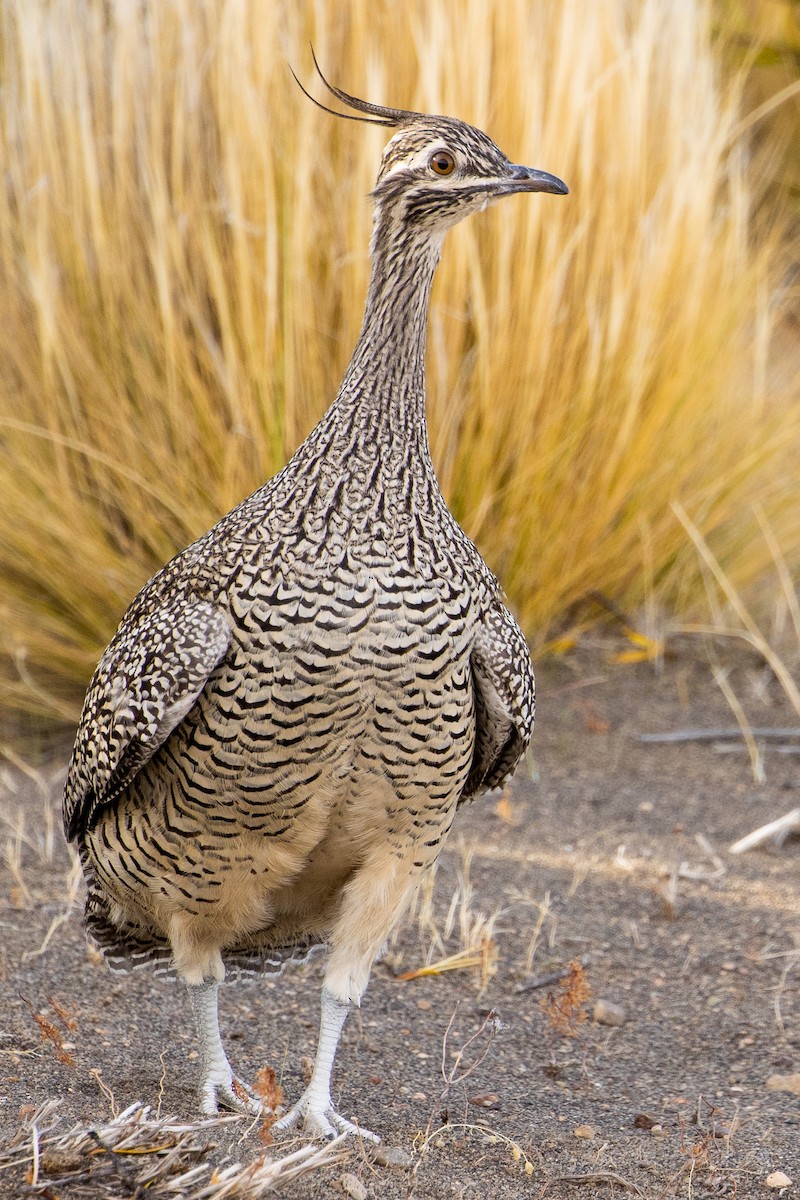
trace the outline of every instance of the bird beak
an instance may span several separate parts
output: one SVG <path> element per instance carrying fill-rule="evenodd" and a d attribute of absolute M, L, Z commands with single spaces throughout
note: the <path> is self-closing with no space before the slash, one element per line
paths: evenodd
<path fill-rule="evenodd" d="M 509 177 L 501 185 L 503 193 L 526 192 L 542 192 L 565 195 L 570 191 L 565 183 L 557 177 L 544 171 L 519 165 L 513 164 L 509 168 Z"/>

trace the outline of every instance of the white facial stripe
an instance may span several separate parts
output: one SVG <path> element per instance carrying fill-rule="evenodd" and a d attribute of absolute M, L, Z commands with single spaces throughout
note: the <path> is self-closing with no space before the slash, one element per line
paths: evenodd
<path fill-rule="evenodd" d="M 427 171 L 443 184 L 456 179 L 459 175 L 462 164 L 462 157 L 444 142 L 438 140 L 431 142 L 417 150 L 414 154 L 400 159 L 394 163 L 386 174 L 390 175 L 399 170 L 414 170 Z M 439 175 L 430 168 L 431 158 L 438 152 L 446 152 L 455 159 L 455 169 L 449 177 Z"/>

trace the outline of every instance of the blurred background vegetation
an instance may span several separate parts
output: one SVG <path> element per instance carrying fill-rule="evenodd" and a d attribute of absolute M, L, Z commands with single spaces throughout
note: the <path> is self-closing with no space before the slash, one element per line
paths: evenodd
<path fill-rule="evenodd" d="M 434 291 L 429 342 L 429 405 L 434 457 L 449 504 L 502 579 L 533 645 L 541 651 L 586 621 L 585 597 L 597 591 L 632 612 L 645 604 L 665 622 L 691 620 L 706 604 L 703 565 L 674 505 L 700 530 L 728 581 L 767 611 L 780 601 L 765 582 L 776 545 L 791 568 L 800 562 L 800 353 L 798 349 L 797 227 L 800 214 L 800 6 L 787 0 L 502 0 L 349 0 L 140 0 L 0 0 L 0 160 L 0 683 L 3 707 L 45 718 L 74 719 L 88 678 L 128 601 L 158 567 L 282 465 L 332 400 L 359 328 L 368 272 L 369 203 L 383 132 L 327 117 L 301 96 L 286 63 L 313 89 L 310 41 L 330 79 L 352 92 L 391 105 L 452 113 L 487 129 L 512 158 L 555 172 L 570 184 L 570 198 L 528 197 L 508 202 L 451 233 Z"/>

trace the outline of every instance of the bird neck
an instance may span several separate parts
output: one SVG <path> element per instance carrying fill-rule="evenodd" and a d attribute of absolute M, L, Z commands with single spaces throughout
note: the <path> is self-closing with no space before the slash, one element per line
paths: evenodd
<path fill-rule="evenodd" d="M 386 468 L 407 466 L 414 460 L 432 473 L 425 410 L 425 352 L 430 289 L 441 251 L 441 240 L 427 236 L 414 239 L 408 231 L 394 231 L 377 220 L 373 238 L 371 277 L 361 331 L 336 400 L 324 422 L 331 421 L 330 433 L 346 454 L 350 469 L 362 458 L 373 465 L 378 454 Z"/>
<path fill-rule="evenodd" d="M 395 235 L 377 221 L 372 243 L 372 269 L 362 327 L 340 394 L 349 386 L 351 378 L 368 379 L 379 386 L 386 382 L 413 391 L 424 401 L 426 336 L 430 293 L 433 277 L 440 258 L 442 238 L 433 239 L 429 236 Z M 381 397 L 391 402 L 391 396 Z"/>

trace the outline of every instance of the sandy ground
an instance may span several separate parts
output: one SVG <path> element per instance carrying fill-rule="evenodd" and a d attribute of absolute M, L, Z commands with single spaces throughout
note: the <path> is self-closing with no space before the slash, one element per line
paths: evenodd
<path fill-rule="evenodd" d="M 345 1029 L 333 1080 L 340 1111 L 381 1133 L 395 1165 L 376 1164 L 367 1148 L 351 1142 L 343 1160 L 285 1186 L 282 1195 L 310 1197 L 550 1197 L 757 1197 L 780 1194 L 764 1182 L 778 1170 L 795 1182 L 785 1194 L 800 1196 L 800 1095 L 767 1087 L 768 1079 L 800 1073 L 800 841 L 792 840 L 733 857 L 726 850 L 733 840 L 800 804 L 799 757 L 765 749 L 766 783 L 755 784 L 746 753 L 721 753 L 713 743 L 657 745 L 638 742 L 634 733 L 735 724 L 696 647 L 682 651 L 658 675 L 650 665 L 614 667 L 598 646 L 541 669 L 533 777 L 461 814 L 422 912 L 406 923 L 385 961 L 376 966 L 363 1007 Z M 87 951 L 82 934 L 80 889 L 53 813 L 65 759 L 61 749 L 33 780 L 8 766 L 2 779 L 0 836 L 8 852 L 0 868 L 0 1142 L 19 1136 L 19 1149 L 0 1157 L 0 1197 L 77 1198 L 163 1195 L 132 1183 L 141 1160 L 107 1154 L 100 1138 L 93 1158 L 40 1159 L 36 1185 L 31 1187 L 31 1113 L 50 1098 L 60 1099 L 61 1127 L 99 1124 L 137 1099 L 186 1120 L 193 1119 L 196 1052 L 183 990 L 145 976 L 114 976 Z M 277 980 L 224 988 L 221 1019 L 231 1059 L 246 1078 L 271 1063 L 290 1102 L 302 1088 L 302 1057 L 314 1053 L 320 969 L 315 964 Z M 754 661 L 739 661 L 731 679 L 754 725 L 796 725 L 775 684 Z M 396 974 L 479 942 L 487 919 L 495 970 L 481 992 L 479 968 L 403 981 Z M 210 1161 L 253 1161 L 265 1153 L 257 1129 L 240 1120 L 198 1135 Z M 580 960 L 589 994 L 582 997 L 579 977 L 564 1002 L 565 984 L 520 988 Z M 611 1026 L 592 1019 L 597 1000 L 622 1007 L 625 1023 Z M 282 1138 L 267 1153 L 283 1155 L 300 1143 Z M 36 1013 L 61 1032 L 48 1039 Z M 466 867 L 472 891 L 458 889 Z"/>

